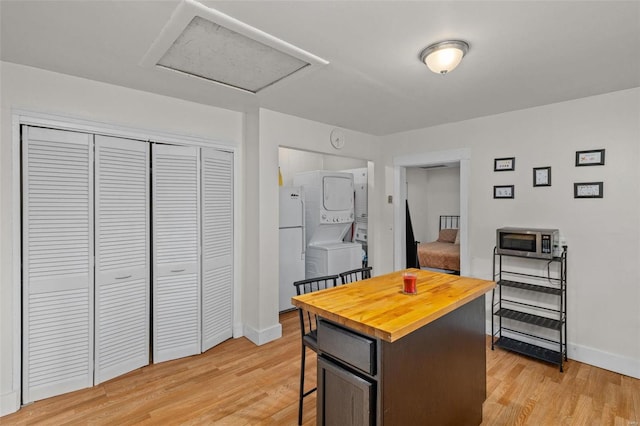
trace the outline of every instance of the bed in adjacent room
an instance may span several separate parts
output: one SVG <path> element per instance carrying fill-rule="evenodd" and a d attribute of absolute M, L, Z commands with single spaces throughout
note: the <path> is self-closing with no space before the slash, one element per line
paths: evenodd
<path fill-rule="evenodd" d="M 447 215 L 440 216 L 439 235 L 436 241 L 425 243 L 418 243 L 417 248 L 420 268 L 429 268 L 455 272 L 459 273 L 460 269 L 459 217 L 458 215 Z"/>

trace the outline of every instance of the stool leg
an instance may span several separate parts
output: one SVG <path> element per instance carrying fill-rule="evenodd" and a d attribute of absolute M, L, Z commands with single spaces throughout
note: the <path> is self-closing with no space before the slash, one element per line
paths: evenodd
<path fill-rule="evenodd" d="M 303 406 L 304 390 L 305 368 L 305 361 L 306 349 L 304 344 L 302 344 L 301 363 L 300 385 L 299 402 L 299 406 L 298 425 L 302 425 Z"/>

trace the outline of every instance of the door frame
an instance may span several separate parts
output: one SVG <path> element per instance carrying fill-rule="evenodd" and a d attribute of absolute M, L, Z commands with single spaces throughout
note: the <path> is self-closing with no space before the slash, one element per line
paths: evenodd
<path fill-rule="evenodd" d="M 233 265 L 234 282 L 233 309 L 233 337 L 242 337 L 242 296 L 241 287 L 240 246 L 242 242 L 240 208 L 242 180 L 243 172 L 240 160 L 242 156 L 242 149 L 238 142 L 221 140 L 206 139 L 185 135 L 87 120 L 68 116 L 51 114 L 19 109 L 12 109 L 12 221 L 12 260 L 11 265 L 13 314 L 12 353 L 12 399 L 15 403 L 15 411 L 19 410 L 22 404 L 21 364 L 22 354 L 22 305 L 21 289 L 22 285 L 21 197 L 21 147 L 20 126 L 25 125 L 39 126 L 55 129 L 90 133 L 145 141 L 187 146 L 205 147 L 218 149 L 233 153 L 233 177 L 234 187 L 233 214 L 234 232 Z"/>
<path fill-rule="evenodd" d="M 407 200 L 406 181 L 406 167 L 431 166 L 441 164 L 459 163 L 460 169 L 460 275 L 469 275 L 470 271 L 469 242 L 469 222 L 468 218 L 469 207 L 470 166 L 471 152 L 469 148 L 463 148 L 454 150 L 434 151 L 393 157 L 394 177 L 394 270 L 406 269 L 406 237 L 405 233 L 406 221 L 406 216 L 403 210 Z"/>

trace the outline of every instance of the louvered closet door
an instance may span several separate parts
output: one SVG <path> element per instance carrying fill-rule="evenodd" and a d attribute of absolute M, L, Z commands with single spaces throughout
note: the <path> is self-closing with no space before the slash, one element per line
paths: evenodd
<path fill-rule="evenodd" d="M 149 144 L 145 142 L 95 135 L 95 342 L 95 385 L 145 365 L 149 363 L 150 326 L 149 321 L 149 254 L 150 250 L 149 223 Z"/>
<path fill-rule="evenodd" d="M 233 154 L 211 149 L 201 149 L 202 161 L 202 292 L 202 352 L 233 336 L 232 335 L 233 277 Z"/>
<path fill-rule="evenodd" d="M 93 205 L 92 199 L 93 185 L 92 135 L 79 133 L 23 126 L 23 168 L 23 359 L 22 390 L 24 403 L 91 386 L 93 382 Z"/>
<path fill-rule="evenodd" d="M 153 187 L 153 259 L 154 264 L 153 293 L 153 362 L 160 362 L 200 353 L 201 333 L 200 328 L 199 199 L 199 148 L 161 145 L 154 145 L 152 149 Z"/>

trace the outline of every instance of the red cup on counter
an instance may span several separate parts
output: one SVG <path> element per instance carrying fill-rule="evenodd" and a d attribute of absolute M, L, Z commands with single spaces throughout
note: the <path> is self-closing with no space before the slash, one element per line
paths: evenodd
<path fill-rule="evenodd" d="M 408 294 L 417 294 L 417 288 L 416 284 L 417 278 L 417 274 L 412 272 L 405 272 L 403 275 L 403 293 Z"/>

